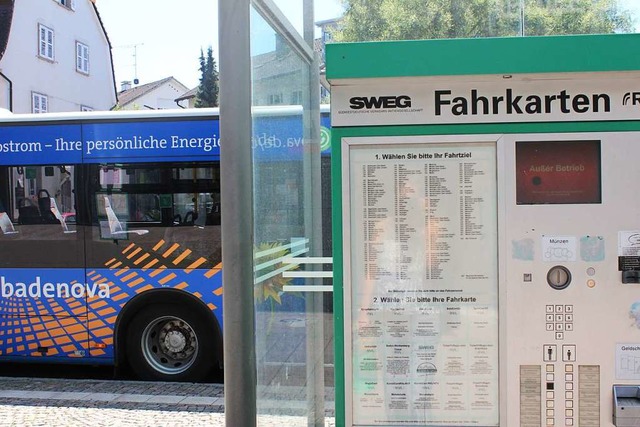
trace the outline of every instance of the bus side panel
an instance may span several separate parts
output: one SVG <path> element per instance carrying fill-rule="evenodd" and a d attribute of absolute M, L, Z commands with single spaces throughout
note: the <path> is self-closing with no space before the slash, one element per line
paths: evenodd
<path fill-rule="evenodd" d="M 0 358 L 5 359 L 19 357 L 38 357 L 55 358 L 65 359 L 72 358 L 84 358 L 88 353 L 87 317 L 69 317 L 37 316 L 17 318 L 19 317 L 2 318 L 0 329 Z"/>
<path fill-rule="evenodd" d="M 171 288 L 190 293 L 201 300 L 212 310 L 222 328 L 222 303 L 218 122 L 214 117 L 167 120 L 157 117 L 133 122 L 129 119 L 88 122 L 78 118 L 66 123 L 41 121 L 0 126 L 3 152 L 0 169 L 0 280 L 3 286 L 0 302 L 0 358 L 44 356 L 51 360 L 78 358 L 104 363 L 113 362 L 114 325 L 123 306 L 135 296 L 152 289 Z"/>
<path fill-rule="evenodd" d="M 135 296 L 152 289 L 163 288 L 169 288 L 184 291 L 190 293 L 204 302 L 214 313 L 219 324 L 222 328 L 222 274 L 220 262 L 216 265 L 209 264 L 210 268 L 204 269 L 188 269 L 188 263 L 192 261 L 177 260 L 178 256 L 166 259 L 154 251 L 140 251 L 134 258 L 116 268 L 94 269 L 89 275 L 106 281 L 109 285 L 109 298 L 89 298 L 88 305 L 90 357 L 114 357 L 114 330 L 118 314 L 125 305 Z M 151 256 L 147 260 L 159 260 L 153 268 L 143 268 L 129 269 L 125 266 L 136 261 L 148 254 Z M 124 253 L 117 259 L 125 260 L 128 254 Z M 95 344 L 105 344 L 104 348 Z M 178 262 L 177 266 L 172 264 Z"/>
<path fill-rule="evenodd" d="M 219 165 L 214 162 L 173 162 L 169 163 L 136 163 L 87 165 L 86 169 L 91 187 L 87 197 L 92 225 L 86 239 L 87 267 L 86 272 L 87 282 L 103 284 L 109 289 L 106 293 L 89 296 L 87 302 L 90 349 L 90 356 L 98 358 L 114 358 L 115 326 L 121 311 L 129 301 L 138 295 L 154 289 L 174 289 L 192 294 L 212 310 L 222 329 L 221 239 L 219 185 Z"/>

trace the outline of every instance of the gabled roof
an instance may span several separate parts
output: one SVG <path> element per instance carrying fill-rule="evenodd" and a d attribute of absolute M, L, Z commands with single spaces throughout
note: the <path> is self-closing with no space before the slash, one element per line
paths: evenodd
<path fill-rule="evenodd" d="M 115 78 L 115 73 L 113 60 L 112 47 L 111 42 L 109 38 L 105 27 L 99 12 L 96 4 L 96 0 L 89 0 L 91 3 L 103 33 L 107 42 L 109 48 L 109 52 L 111 68 L 111 73 L 113 81 L 113 86 L 116 97 L 116 104 L 117 102 L 117 92 Z M 1 3 L 4 0 L 0 0 Z"/>
<path fill-rule="evenodd" d="M 185 86 L 172 76 L 170 76 L 163 79 L 153 82 L 134 87 L 130 89 L 125 90 L 118 93 L 118 105 L 126 105 L 131 103 L 137 99 L 169 82 L 173 81 L 180 85 L 184 87 Z"/>
<path fill-rule="evenodd" d="M 14 4 L 14 0 L 0 0 L 0 59 L 1 59 L 6 49 L 8 43 L 12 20 L 13 14 Z"/>
<path fill-rule="evenodd" d="M 176 101 L 176 102 L 196 97 L 199 86 L 196 86 L 196 87 L 186 92 L 182 95 L 174 100 Z"/>

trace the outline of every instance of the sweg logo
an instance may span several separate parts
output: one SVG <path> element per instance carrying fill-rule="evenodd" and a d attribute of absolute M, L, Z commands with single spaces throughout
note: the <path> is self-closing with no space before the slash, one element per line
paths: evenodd
<path fill-rule="evenodd" d="M 34 298 L 67 298 L 72 297 L 76 298 L 95 297 L 106 299 L 110 298 L 110 292 L 108 284 L 104 283 L 99 284 L 95 283 L 91 285 L 76 282 L 71 284 L 63 282 L 59 282 L 55 283 L 49 282 L 42 283 L 40 276 L 36 276 L 33 282 L 29 284 L 18 282 L 12 283 L 7 281 L 4 276 L 0 276 L 1 297 L 8 298 L 12 297 L 23 298 L 29 297 Z"/>
<path fill-rule="evenodd" d="M 411 97 L 404 95 L 398 96 L 360 97 L 354 97 L 350 98 L 350 108 L 354 110 L 367 109 L 394 109 L 399 108 L 401 109 L 411 107 Z"/>

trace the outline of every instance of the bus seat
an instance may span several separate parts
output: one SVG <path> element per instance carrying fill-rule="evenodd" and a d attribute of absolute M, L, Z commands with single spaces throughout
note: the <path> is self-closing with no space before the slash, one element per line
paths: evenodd
<path fill-rule="evenodd" d="M 50 208 L 50 195 L 47 189 L 40 189 L 37 194 L 38 194 L 38 206 L 41 212 L 48 211 Z"/>
<path fill-rule="evenodd" d="M 104 196 L 105 208 L 107 215 L 110 234 L 115 237 L 121 235 L 126 235 L 127 233 L 141 235 L 149 233 L 149 230 L 144 230 L 140 229 L 134 230 L 124 230 L 124 228 L 114 212 L 109 199 L 107 196 Z"/>
<path fill-rule="evenodd" d="M 220 203 L 214 203 L 212 207 L 211 212 L 208 213 L 206 219 L 206 225 L 221 225 L 221 208 Z"/>
<path fill-rule="evenodd" d="M 193 211 L 188 211 L 185 215 L 184 220 L 182 223 L 182 224 L 189 225 L 194 225 L 194 222 L 197 217 L 197 214 Z"/>
<path fill-rule="evenodd" d="M 39 209 L 29 198 L 24 198 L 19 201 L 18 206 L 18 224 L 25 225 L 42 224 L 43 222 Z"/>
<path fill-rule="evenodd" d="M 15 230 L 15 229 L 10 219 L 6 213 L 7 212 L 0 212 L 0 230 L 1 230 L 3 234 L 15 234 L 19 232 Z"/>
<path fill-rule="evenodd" d="M 58 221 L 59 221 L 62 226 L 63 232 L 66 233 L 74 233 L 77 231 L 75 230 L 69 230 L 69 229 L 62 215 L 59 211 L 57 205 L 57 204 L 54 198 L 50 198 L 50 211 L 56 219 Z"/>
<path fill-rule="evenodd" d="M 54 224 L 61 223 L 52 211 L 51 208 L 51 200 L 53 200 L 50 196 L 48 190 L 44 189 L 38 190 L 38 205 L 42 219 L 42 222 L 48 224 Z"/>

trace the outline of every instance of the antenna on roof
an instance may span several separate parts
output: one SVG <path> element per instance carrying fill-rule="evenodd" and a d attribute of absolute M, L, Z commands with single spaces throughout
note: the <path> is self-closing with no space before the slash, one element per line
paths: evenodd
<path fill-rule="evenodd" d="M 116 46 L 119 48 L 133 48 L 133 52 L 134 68 L 134 73 L 133 84 L 135 85 L 139 84 L 139 80 L 137 76 L 137 52 L 138 46 L 141 46 L 145 44 L 143 43 L 137 43 L 135 44 L 126 45 L 120 46 Z"/>
<path fill-rule="evenodd" d="M 145 43 L 138 43 L 140 44 L 135 44 L 133 45 L 134 51 L 133 55 L 134 61 L 134 79 L 133 81 L 135 85 L 139 84 L 139 80 L 137 77 L 137 47 L 142 45 Z"/>

